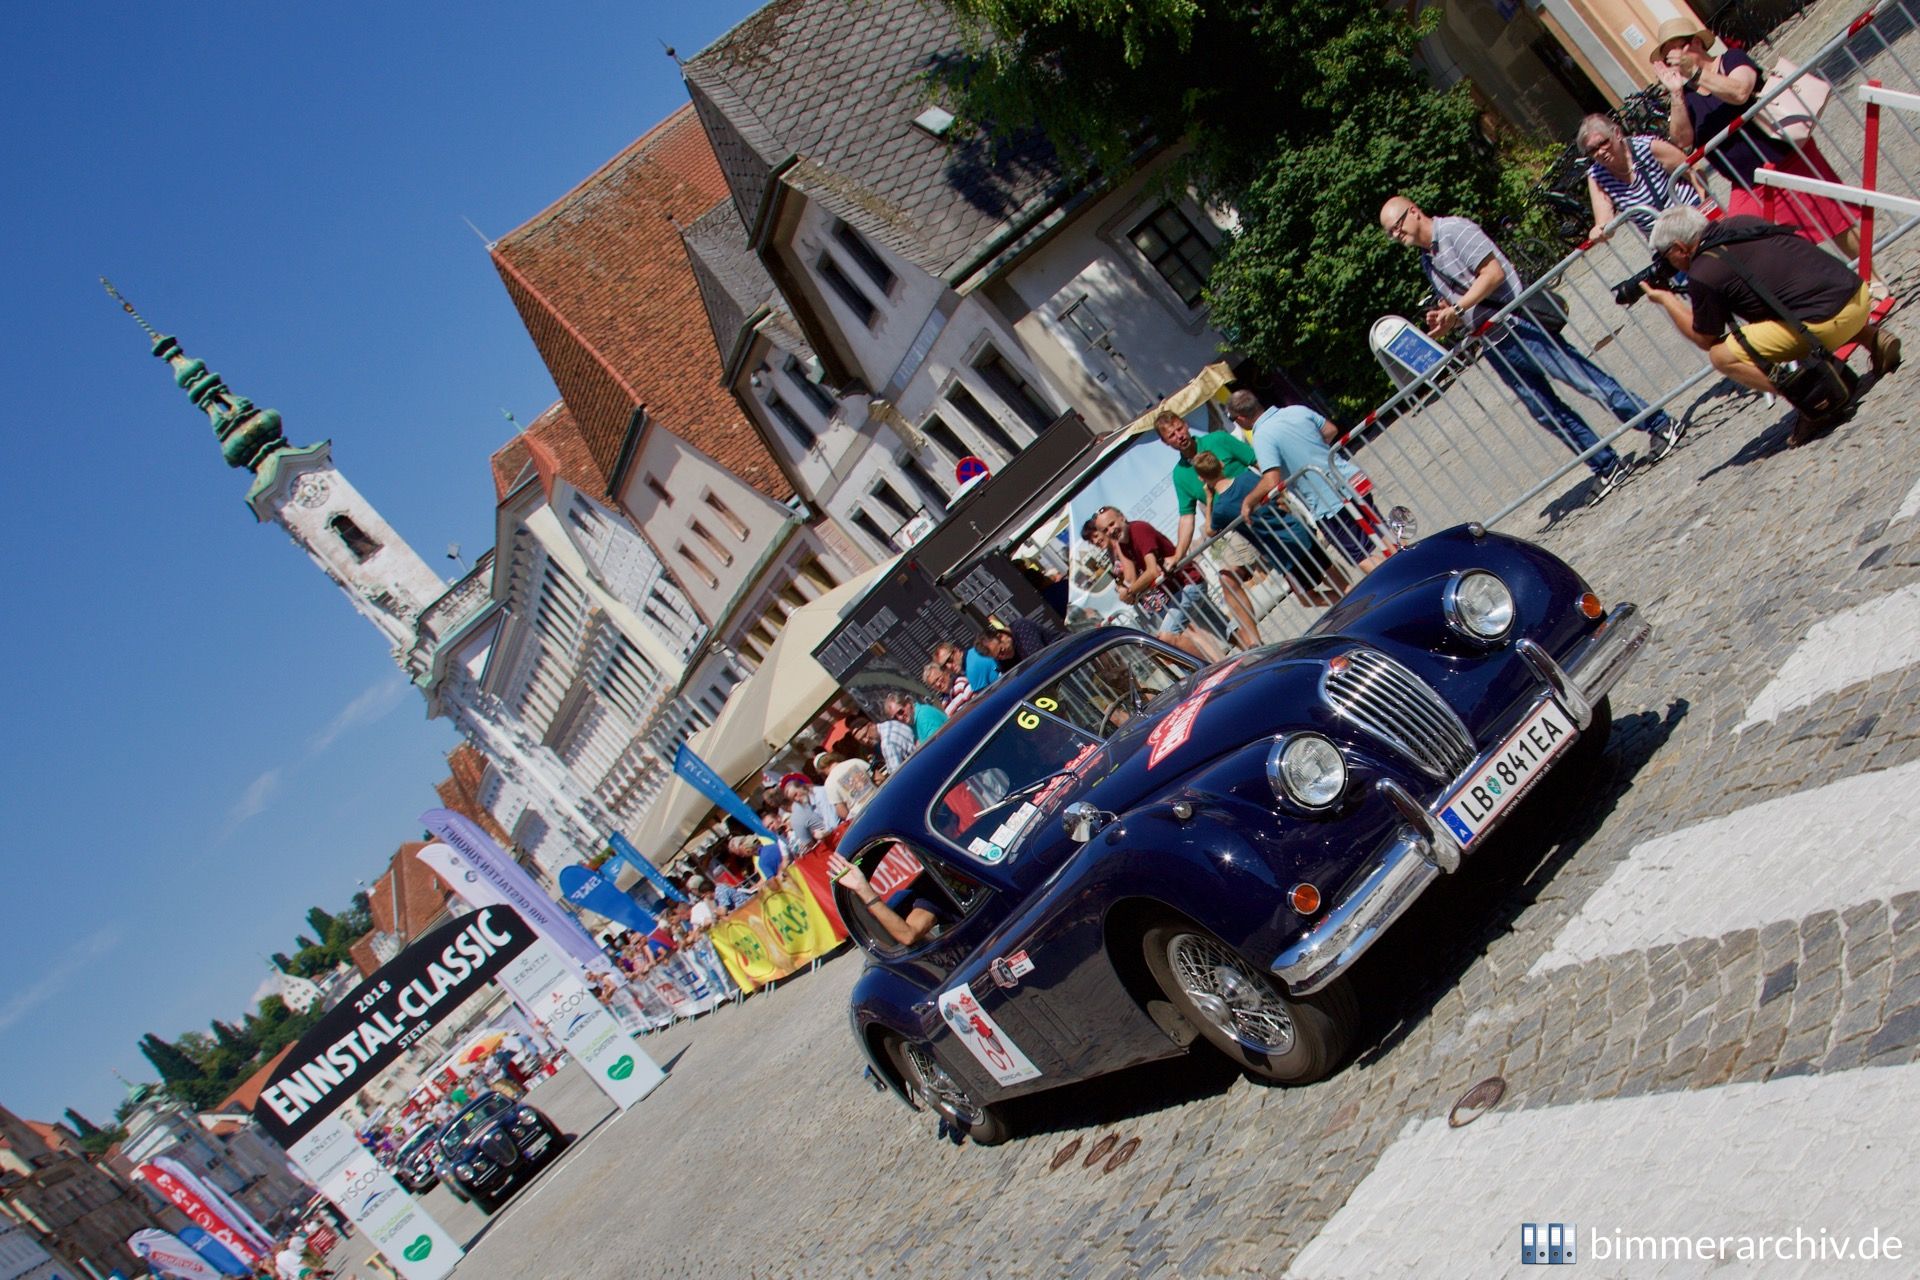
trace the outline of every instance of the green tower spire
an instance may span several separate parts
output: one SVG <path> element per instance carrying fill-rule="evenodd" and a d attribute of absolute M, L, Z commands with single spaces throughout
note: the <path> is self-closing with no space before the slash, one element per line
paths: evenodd
<path fill-rule="evenodd" d="M 283 436 L 281 416 L 273 409 L 256 408 L 250 400 L 231 392 L 219 375 L 208 368 L 204 361 L 188 357 L 174 337 L 157 332 L 104 276 L 100 279 L 107 292 L 143 328 L 152 340 L 152 355 L 169 363 L 177 384 L 189 395 L 190 401 L 208 415 L 227 464 L 257 473 L 270 457 L 289 446 Z"/>

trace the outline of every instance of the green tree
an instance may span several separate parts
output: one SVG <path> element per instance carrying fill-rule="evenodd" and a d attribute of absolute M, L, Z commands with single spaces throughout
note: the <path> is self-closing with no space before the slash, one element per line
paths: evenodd
<path fill-rule="evenodd" d="M 244 1029 L 219 1019 L 214 1019 L 211 1024 L 217 1046 L 238 1058 L 249 1059 L 257 1052 L 257 1045 L 251 1035 Z"/>
<path fill-rule="evenodd" d="M 84 1139 L 91 1135 L 102 1131 L 86 1117 L 73 1108 L 65 1108 L 64 1114 L 68 1124 L 79 1138 Z"/>
<path fill-rule="evenodd" d="M 275 952 L 271 957 L 271 961 L 274 967 L 284 972 L 289 971 L 292 962 L 289 956 L 284 952 Z"/>
<path fill-rule="evenodd" d="M 1467 86 L 1437 92 L 1412 58 L 1435 19 L 1431 12 L 1411 20 L 1386 6 L 1305 0 L 1234 0 L 1202 6 L 1195 0 L 948 0 L 966 31 L 967 55 L 934 71 L 963 117 L 1008 147 L 1035 129 L 1050 139 L 1071 169 L 1117 173 L 1146 147 L 1178 147 L 1163 181 L 1235 208 L 1241 227 L 1220 249 L 1207 292 L 1213 319 L 1233 347 L 1265 364 L 1285 366 L 1319 383 L 1344 411 L 1362 410 L 1391 389 L 1367 348 L 1366 328 L 1383 311 L 1407 309 L 1425 292 L 1415 258 L 1380 234 L 1376 215 L 1385 198 L 1401 190 L 1435 211 L 1471 216 L 1488 225 L 1525 211 L 1525 180 L 1507 172 L 1485 136 Z"/>
<path fill-rule="evenodd" d="M 139 1043 L 139 1048 L 159 1074 L 163 1083 L 169 1087 L 181 1085 L 199 1078 L 201 1069 L 194 1061 L 172 1044 L 148 1032 Z"/>
<path fill-rule="evenodd" d="M 208 1033 L 195 1030 L 181 1032 L 173 1041 L 174 1046 L 197 1064 L 203 1067 L 215 1049 L 215 1041 Z"/>
<path fill-rule="evenodd" d="M 335 923 L 335 917 L 317 905 L 309 908 L 306 919 L 316 938 L 323 943 L 330 939 Z"/>

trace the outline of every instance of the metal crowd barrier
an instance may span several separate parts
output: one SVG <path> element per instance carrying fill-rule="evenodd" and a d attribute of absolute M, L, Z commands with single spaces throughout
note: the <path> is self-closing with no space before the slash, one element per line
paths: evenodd
<path fill-rule="evenodd" d="M 1583 242 L 1528 285 L 1516 299 L 1449 351 L 1447 358 L 1398 391 L 1330 446 L 1325 467 L 1303 468 L 1288 480 L 1289 489 L 1310 470 L 1334 486 L 1356 513 L 1364 501 L 1342 477 L 1339 463 L 1354 460 L 1371 479 L 1381 507 L 1406 502 L 1427 530 L 1472 520 L 1494 527 L 1529 512 L 1546 528 L 1590 502 L 1600 482 L 1574 475 L 1610 448 L 1644 466 L 1667 448 L 1645 429 L 1666 414 L 1685 430 L 1700 430 L 1752 396 L 1720 378 L 1700 349 L 1675 332 L 1664 311 L 1643 299 L 1623 307 L 1614 289 L 1649 265 L 1652 257 L 1635 216 L 1651 210 L 1633 207 L 1617 211 L 1602 240 Z M 1856 186 L 1920 189 L 1920 134 L 1904 113 L 1894 112 L 1894 130 L 1868 129 L 1854 90 L 1868 80 L 1920 92 L 1920 79 L 1904 56 L 1920 50 L 1903 39 L 1920 24 L 1920 0 L 1880 0 L 1806 54 L 1791 75 L 1767 75 L 1761 96 L 1727 128 L 1688 154 L 1718 204 L 1726 204 L 1729 179 L 1705 161 L 1748 127 L 1755 114 L 1811 74 L 1833 84 L 1829 106 L 1815 125 L 1815 145 L 1832 172 Z M 1553 380 L 1549 388 L 1593 432 L 1593 443 L 1541 426 L 1508 382 L 1524 344 L 1539 347 L 1529 315 L 1550 309 L 1563 319 L 1564 364 L 1602 395 L 1599 402 Z M 1322 605 L 1300 591 L 1316 558 L 1284 544 L 1255 540 L 1267 578 L 1248 594 L 1262 638 L 1295 634 L 1316 619 Z M 1209 587 L 1192 620 L 1224 651 L 1246 627 L 1209 549 L 1246 530 L 1243 517 L 1203 542 L 1173 569 L 1200 564 Z M 1359 576 L 1315 528 L 1309 512 L 1295 504 L 1293 512 L 1351 584 Z M 1868 253 L 1883 251 L 1920 224 L 1918 214 L 1868 242 Z M 1143 629 L 1158 630 L 1159 612 L 1140 611 Z M 1384 528 L 1374 541 L 1389 552 L 1394 538 Z M 1799 201 L 1805 193 L 1781 189 L 1774 199 Z"/>
<path fill-rule="evenodd" d="M 1721 397 L 1748 395 L 1722 383 L 1700 350 L 1675 333 L 1665 315 L 1649 303 L 1618 307 L 1610 289 L 1649 264 L 1650 256 L 1629 208 L 1609 222 L 1607 240 L 1580 244 L 1436 366 L 1385 401 L 1334 444 L 1329 457 L 1352 451 L 1381 486 L 1405 497 L 1429 529 L 1471 519 L 1498 526 L 1528 509 L 1547 527 L 1587 502 L 1594 482 L 1567 479 L 1609 446 L 1647 459 L 1660 448 L 1639 430 L 1662 410 L 1689 427 L 1716 417 Z M 1730 180 L 1703 161 L 1751 125 L 1753 116 L 1811 73 L 1829 81 L 1835 90 L 1814 130 L 1814 144 L 1837 175 L 1861 185 L 1866 125 L 1852 88 L 1871 78 L 1893 87 L 1920 90 L 1920 79 L 1908 62 L 1916 48 L 1903 38 L 1916 27 L 1915 0 L 1881 0 L 1820 43 L 1791 75 L 1768 75 L 1760 97 L 1725 130 L 1695 147 L 1689 158 L 1724 205 Z M 1562 335 L 1583 363 L 1598 367 L 1638 402 L 1629 414 L 1609 409 L 1555 381 L 1552 392 L 1594 431 L 1593 445 L 1574 449 L 1536 423 L 1498 374 L 1515 363 L 1514 318 L 1526 309 L 1562 305 L 1567 324 Z M 1911 121 L 1896 112 L 1895 127 L 1879 134 L 1878 184 L 1920 190 L 1920 137 Z M 1873 242 L 1881 252 L 1920 223 L 1912 216 Z M 1782 201 L 1805 199 L 1801 193 L 1787 192 Z"/>

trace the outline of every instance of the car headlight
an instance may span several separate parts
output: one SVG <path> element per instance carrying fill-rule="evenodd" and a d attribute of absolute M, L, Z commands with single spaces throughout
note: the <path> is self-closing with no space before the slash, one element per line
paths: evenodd
<path fill-rule="evenodd" d="M 1482 571 L 1471 571 L 1456 578 L 1448 585 L 1443 601 L 1443 607 L 1448 623 L 1459 632 L 1479 641 L 1497 641 L 1511 629 L 1515 615 L 1514 599 L 1507 585 L 1493 574 Z"/>
<path fill-rule="evenodd" d="M 1337 800 L 1344 790 L 1347 782 L 1347 767 L 1341 752 L 1330 740 L 1317 734 L 1301 733 L 1277 742 L 1269 753 L 1267 767 L 1269 781 L 1276 795 L 1311 809 L 1323 808 Z"/>
<path fill-rule="evenodd" d="M 531 1128 L 539 1123 L 539 1115 L 530 1109 L 522 1108 L 515 1113 L 512 1122 L 515 1127 L 523 1129 Z"/>
<path fill-rule="evenodd" d="M 472 1179 L 475 1175 L 476 1171 L 471 1164 L 464 1162 L 459 1162 L 454 1167 L 454 1172 L 464 1179 Z"/>

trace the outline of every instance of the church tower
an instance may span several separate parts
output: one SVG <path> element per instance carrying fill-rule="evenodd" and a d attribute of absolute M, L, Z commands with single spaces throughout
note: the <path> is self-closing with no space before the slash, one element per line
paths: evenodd
<path fill-rule="evenodd" d="M 398 655 L 413 642 L 417 618 L 448 586 L 334 467 L 329 440 L 305 447 L 292 445 L 283 437 L 281 415 L 235 394 L 203 361 L 188 357 L 175 338 L 159 333 L 103 278 L 107 291 L 152 339 L 152 354 L 170 365 L 176 383 L 208 417 L 228 465 L 249 470 L 255 476 L 245 499 L 259 521 L 277 523 L 350 600 L 355 608 L 384 634 Z"/>

